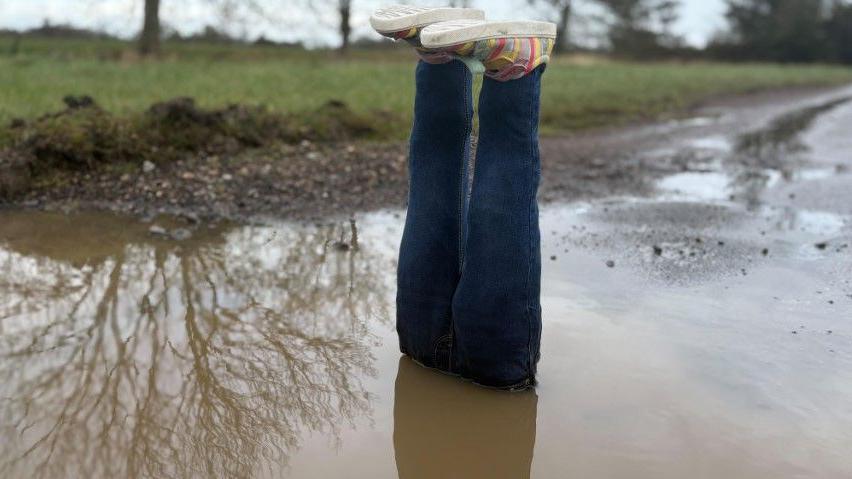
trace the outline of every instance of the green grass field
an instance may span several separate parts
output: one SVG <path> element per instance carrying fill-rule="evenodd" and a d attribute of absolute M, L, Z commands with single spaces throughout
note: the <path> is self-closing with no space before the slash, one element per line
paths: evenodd
<path fill-rule="evenodd" d="M 29 118 L 62 108 L 62 96 L 91 94 L 102 107 L 119 114 L 141 111 L 154 102 L 178 96 L 193 96 L 201 106 L 215 107 L 231 103 L 264 104 L 274 111 L 297 113 L 314 110 L 330 100 L 341 100 L 357 112 L 366 113 L 378 110 L 390 113 L 400 124 L 390 130 L 393 137 L 404 138 L 412 106 L 414 59 L 409 53 L 395 48 L 378 51 L 358 51 L 344 58 L 332 52 L 307 52 L 288 48 L 186 44 L 168 45 L 161 61 L 141 61 L 130 54 L 132 46 L 118 41 L 25 39 L 15 47 L 10 37 L 0 37 L 0 123 L 16 117 Z M 683 63 L 630 63 L 564 58 L 555 60 L 545 77 L 542 113 L 543 128 L 547 132 L 584 128 L 680 114 L 692 105 L 710 97 L 776 87 L 838 84 L 852 81 L 852 69 L 832 66 L 788 66 L 753 64 Z"/>

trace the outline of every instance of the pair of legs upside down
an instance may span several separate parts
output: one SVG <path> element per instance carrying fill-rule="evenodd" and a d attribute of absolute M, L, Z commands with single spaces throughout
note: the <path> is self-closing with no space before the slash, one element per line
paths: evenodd
<path fill-rule="evenodd" d="M 481 10 L 398 6 L 376 11 L 371 20 L 376 31 L 390 38 L 408 41 L 422 58 L 417 67 L 414 122 L 410 140 L 410 188 L 407 218 L 398 261 L 397 326 L 402 352 L 422 365 L 499 389 L 518 390 L 533 387 L 540 353 L 541 325 L 540 287 L 541 263 L 537 197 L 540 175 L 538 132 L 541 79 L 555 42 L 555 25 L 542 22 L 487 22 Z M 473 120 L 473 77 L 477 73 L 485 74 L 479 102 L 479 132 L 474 171 L 470 171 L 471 139 Z"/>

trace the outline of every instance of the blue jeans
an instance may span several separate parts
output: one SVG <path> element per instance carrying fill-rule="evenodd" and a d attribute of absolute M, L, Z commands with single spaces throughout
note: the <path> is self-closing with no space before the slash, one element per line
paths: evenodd
<path fill-rule="evenodd" d="M 540 278 L 540 240 L 537 199 L 540 171 L 538 127 L 542 67 L 523 78 L 503 83 L 485 78 L 479 106 L 480 130 L 472 187 L 468 192 L 470 145 L 472 122 L 472 76 L 463 63 L 455 61 L 438 66 L 420 62 L 417 68 L 415 110 L 410 149 L 410 187 L 408 211 L 398 266 L 397 322 L 401 351 L 422 364 L 488 386 L 507 389 L 521 389 L 534 385 L 541 335 Z"/>

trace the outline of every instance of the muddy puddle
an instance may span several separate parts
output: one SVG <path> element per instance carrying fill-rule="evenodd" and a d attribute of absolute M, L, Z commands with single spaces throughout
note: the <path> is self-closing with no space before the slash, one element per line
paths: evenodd
<path fill-rule="evenodd" d="M 425 371 L 398 355 L 393 326 L 395 257 L 403 220 L 399 212 L 381 212 L 315 225 L 276 223 L 260 226 L 152 224 L 101 214 L 0 213 L 0 477 L 107 477 L 482 478 L 629 477 L 633 478 L 732 477 L 848 477 L 852 469 L 848 446 L 852 441 L 852 286 L 852 255 L 839 246 L 849 226 L 841 221 L 833 231 L 837 243 L 820 250 L 811 245 L 826 232 L 792 227 L 771 213 L 756 215 L 742 209 L 692 203 L 636 202 L 553 205 L 543 211 L 545 329 L 539 388 L 534 393 L 506 394 L 488 391 Z M 677 222 L 678 213 L 694 219 L 694 224 Z M 162 234 L 185 228 L 192 234 Z"/>

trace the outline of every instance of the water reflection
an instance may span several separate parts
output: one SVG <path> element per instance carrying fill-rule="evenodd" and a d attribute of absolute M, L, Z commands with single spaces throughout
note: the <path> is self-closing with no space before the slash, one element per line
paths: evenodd
<path fill-rule="evenodd" d="M 366 327 L 371 319 L 387 320 L 387 286 L 378 262 L 358 244 L 356 224 L 345 223 L 307 228 L 200 228 L 193 239 L 180 243 L 152 238 L 144 225 L 112 217 L 50 215 L 4 212 L 0 218 L 0 398 L 3 414 L 0 418 L 0 477 L 255 477 L 284 466 L 305 432 L 320 431 L 330 434 L 370 411 L 370 397 L 360 380 L 374 373 L 370 346 L 375 340 Z"/>
<path fill-rule="evenodd" d="M 401 358 L 395 388 L 394 425 L 394 442 L 397 468 L 400 479 L 433 478 L 467 478 L 514 479 L 529 478 L 536 433 L 537 396 L 534 391 L 512 394 L 482 389 L 422 368 L 407 358 Z"/>
<path fill-rule="evenodd" d="M 765 128 L 742 134 L 737 138 L 734 148 L 734 152 L 729 159 L 729 166 L 733 167 L 735 175 L 733 185 L 735 192 L 735 197 L 743 200 L 748 209 L 752 211 L 760 207 L 762 194 L 771 183 L 771 171 L 778 171 L 786 181 L 792 179 L 795 171 L 801 168 L 804 162 L 808 148 L 801 137 L 820 116 L 852 100 L 850 97 L 843 97 L 820 104 L 800 109 L 777 118 Z"/>

